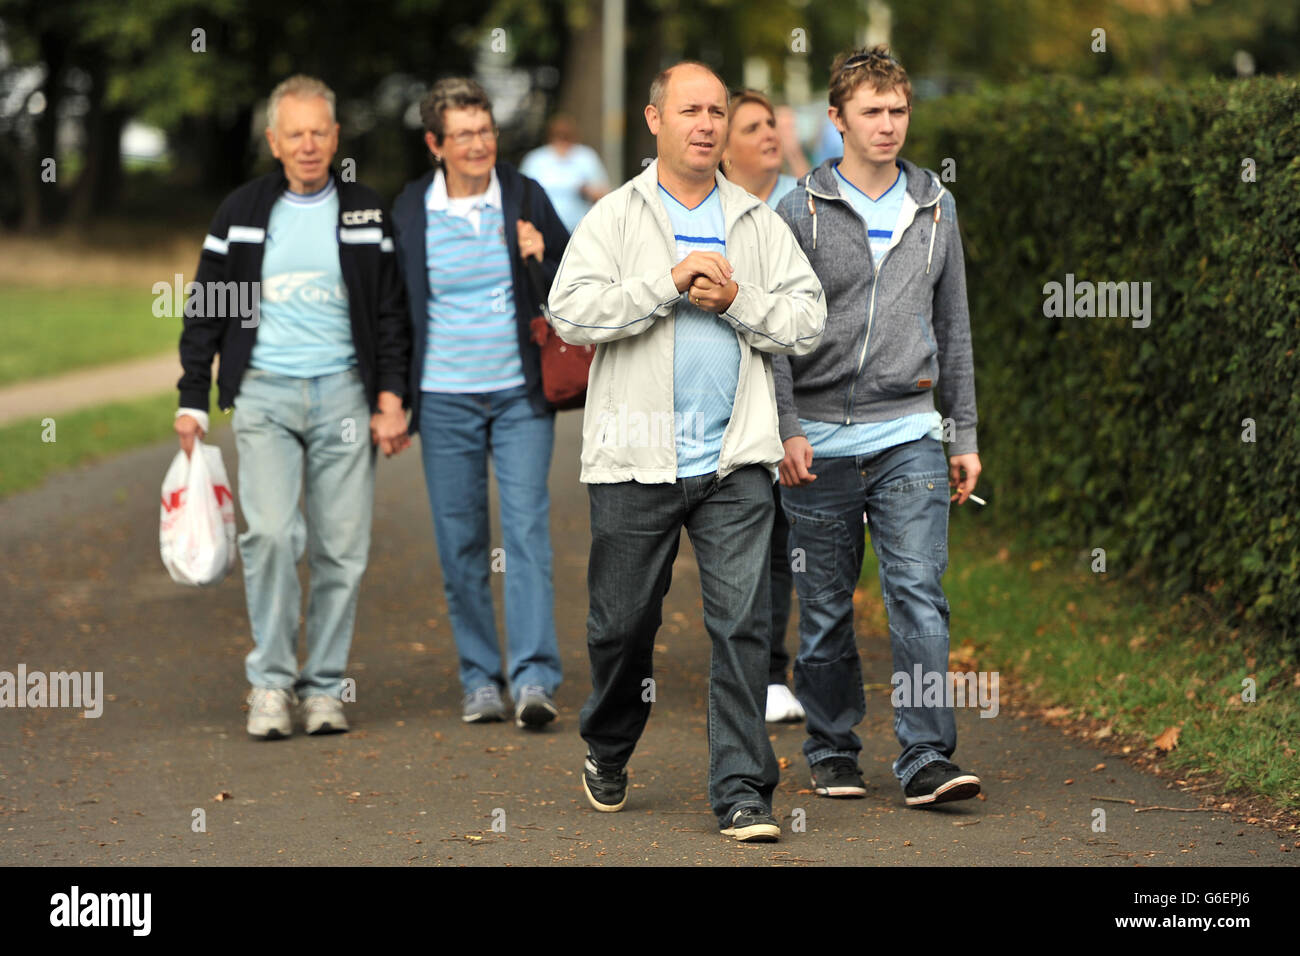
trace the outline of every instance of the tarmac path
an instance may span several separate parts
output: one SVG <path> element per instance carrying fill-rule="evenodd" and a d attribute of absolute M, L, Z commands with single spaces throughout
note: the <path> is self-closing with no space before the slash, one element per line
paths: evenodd
<path fill-rule="evenodd" d="M 350 734 L 259 743 L 245 735 L 243 657 L 250 645 L 240 571 L 212 590 L 172 584 L 157 555 L 158 492 L 175 446 L 163 421 L 159 444 L 53 477 L 40 489 L 0 501 L 0 671 L 103 671 L 105 701 L 98 719 L 70 709 L 0 709 L 0 865 L 196 864 L 717 865 L 1146 865 L 1291 864 L 1300 854 L 1279 854 L 1279 835 L 1219 812 L 1147 813 L 1096 797 L 1135 799 L 1137 806 L 1198 807 L 1195 797 L 1023 714 L 1004 690 L 996 719 L 960 710 L 958 763 L 982 776 L 985 798 L 924 811 L 907 809 L 889 767 L 896 753 L 887 691 L 870 690 L 861 757 L 870 792 L 863 800 L 827 800 L 810 793 L 800 726 L 770 726 L 773 746 L 784 767 L 774 803 L 784 831 L 777 844 L 741 845 L 719 835 L 705 796 L 707 763 L 705 720 L 709 643 L 701 622 L 698 576 L 689 544 L 682 547 L 656 647 L 657 703 L 632 763 L 630 800 L 622 814 L 598 814 L 589 808 L 579 786 L 584 747 L 575 725 L 589 686 L 585 644 L 588 497 L 577 480 L 580 414 L 561 414 L 551 481 L 557 624 L 566 678 L 558 693 L 561 719 L 543 733 L 459 721 L 460 692 L 417 447 L 379 465 L 374 535 L 348 673 L 357 681 Z M 867 683 L 888 684 L 891 658 L 885 635 L 859 633 Z M 236 477 L 232 433 L 217 433 L 232 479 Z M 1094 832 L 1095 809 L 1105 810 L 1106 831 Z M 952 608 L 957 632 L 963 609 Z"/>

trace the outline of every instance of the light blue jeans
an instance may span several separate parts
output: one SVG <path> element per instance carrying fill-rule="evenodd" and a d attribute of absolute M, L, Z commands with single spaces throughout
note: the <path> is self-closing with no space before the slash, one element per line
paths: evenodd
<path fill-rule="evenodd" d="M 562 678 L 555 627 L 548 480 L 554 437 L 554 412 L 537 415 L 530 406 L 525 386 L 493 392 L 470 394 L 421 392 L 419 431 L 427 485 L 450 620 L 459 657 L 459 676 L 466 695 L 490 684 L 506 690 L 490 585 L 490 573 L 503 571 L 509 692 L 515 696 L 524 685 L 538 685 L 553 695 Z M 504 548 L 493 554 L 489 534 L 488 461 L 490 457 L 497 481 Z"/>
<path fill-rule="evenodd" d="M 367 563 L 372 519 L 375 456 L 369 429 L 370 411 L 357 370 L 314 378 L 295 378 L 249 368 L 243 376 L 232 419 L 238 454 L 239 502 L 249 529 L 239 536 L 249 618 L 255 646 L 245 660 L 247 679 L 254 687 L 295 690 L 300 697 L 340 695 L 352 637 L 360 583 Z M 309 559 L 310 580 L 306 622 L 306 660 L 300 673 L 296 654 L 302 593 L 296 568 L 309 540 L 299 502 L 305 465 L 305 517 L 311 528 Z"/>

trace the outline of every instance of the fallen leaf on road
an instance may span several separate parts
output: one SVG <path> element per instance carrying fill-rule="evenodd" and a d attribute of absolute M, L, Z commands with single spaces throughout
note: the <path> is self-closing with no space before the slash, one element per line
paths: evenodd
<path fill-rule="evenodd" d="M 1059 706 L 1041 710 L 1041 716 L 1047 719 L 1058 719 L 1068 717 L 1070 713 L 1070 709 L 1066 707 Z"/>
<path fill-rule="evenodd" d="M 221 791 L 212 798 L 218 802 L 232 799 L 232 794 L 227 791 Z"/>
<path fill-rule="evenodd" d="M 1064 781 L 1064 785 L 1071 785 L 1075 782 L 1073 778 L 1069 778 Z"/>
<path fill-rule="evenodd" d="M 1156 748 L 1166 752 L 1170 751 L 1177 746 L 1179 737 L 1181 730 L 1181 725 L 1175 725 L 1168 728 L 1155 739 L 1154 744 Z"/>
<path fill-rule="evenodd" d="M 1105 763 L 1099 763 L 1093 768 L 1093 772 L 1097 772 L 1105 769 L 1106 766 Z"/>
<path fill-rule="evenodd" d="M 790 759 L 786 757 L 778 757 L 778 762 L 780 769 L 784 770 L 790 767 L 791 763 Z"/>

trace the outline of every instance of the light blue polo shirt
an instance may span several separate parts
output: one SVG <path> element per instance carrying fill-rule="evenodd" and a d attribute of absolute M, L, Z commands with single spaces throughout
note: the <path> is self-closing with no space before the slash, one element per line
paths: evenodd
<path fill-rule="evenodd" d="M 675 307 L 674 374 L 674 420 L 678 478 L 706 475 L 718 469 L 723 434 L 732 416 L 739 376 L 741 353 L 736 331 L 718 315 L 690 304 L 688 292 L 683 294 Z M 687 208 L 660 184 L 659 193 L 673 228 L 676 244 L 674 265 L 696 250 L 726 254 L 725 222 L 717 186 L 696 208 Z"/>
<path fill-rule="evenodd" d="M 358 364 L 351 329 L 347 288 L 343 281 L 338 248 L 339 199 L 333 178 L 315 194 L 282 193 L 272 207 L 266 232 L 260 291 L 260 310 L 255 342 L 250 358 L 250 367 L 292 377 L 309 378 L 340 373 Z"/>

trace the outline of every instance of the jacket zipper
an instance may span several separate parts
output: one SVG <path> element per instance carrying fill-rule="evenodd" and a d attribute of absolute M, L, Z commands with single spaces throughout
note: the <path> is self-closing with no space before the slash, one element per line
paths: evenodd
<path fill-rule="evenodd" d="M 867 327 L 853 380 L 851 384 L 846 410 L 845 425 L 851 424 L 851 416 L 856 386 L 865 362 L 869 346 L 870 333 L 874 317 L 874 306 L 876 294 L 876 287 L 881 268 L 888 257 L 888 251 L 879 264 L 873 263 L 874 268 L 869 306 Z M 868 240 L 867 253 L 871 255 L 870 245 Z"/>

